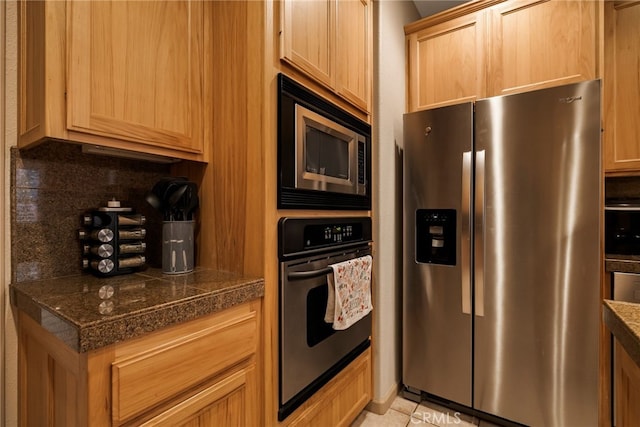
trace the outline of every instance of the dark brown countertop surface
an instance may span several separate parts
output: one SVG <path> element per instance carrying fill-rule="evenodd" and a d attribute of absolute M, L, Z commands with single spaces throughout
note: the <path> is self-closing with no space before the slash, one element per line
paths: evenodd
<path fill-rule="evenodd" d="M 640 366 L 640 304 L 618 301 L 604 300 L 603 309 L 604 321 L 606 326 L 625 349 L 638 366 Z"/>
<path fill-rule="evenodd" d="M 264 296 L 264 280 L 260 278 L 249 278 L 230 273 L 204 269 L 197 269 L 192 273 L 180 275 L 165 275 L 158 269 L 148 269 L 137 273 L 106 278 L 100 278 L 87 274 L 11 284 L 10 293 L 12 304 L 26 313 L 43 327 L 78 352 L 86 352 L 129 339 L 172 325 L 184 322 Z"/>
<path fill-rule="evenodd" d="M 609 272 L 640 273 L 640 256 L 634 255 L 611 255 L 607 254 L 605 257 L 605 270 Z"/>

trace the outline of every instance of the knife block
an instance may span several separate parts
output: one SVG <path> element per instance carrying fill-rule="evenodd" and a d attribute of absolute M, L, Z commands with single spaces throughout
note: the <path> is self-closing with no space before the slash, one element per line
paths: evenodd
<path fill-rule="evenodd" d="M 146 259 L 144 255 L 146 248 L 145 238 L 146 234 L 145 224 L 147 219 L 142 215 L 135 214 L 131 208 L 121 207 L 119 201 L 109 201 L 107 207 L 102 207 L 83 215 L 83 224 L 86 228 L 79 230 L 79 237 L 82 242 L 83 260 L 83 267 L 95 275 L 101 277 L 132 273 L 145 266 Z"/>

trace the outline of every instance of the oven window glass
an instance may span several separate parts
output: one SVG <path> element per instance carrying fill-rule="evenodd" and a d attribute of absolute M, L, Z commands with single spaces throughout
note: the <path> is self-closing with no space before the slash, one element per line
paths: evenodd
<path fill-rule="evenodd" d="M 307 346 L 312 347 L 318 344 L 330 336 L 335 332 L 331 324 L 325 322 L 324 318 L 327 306 L 328 292 L 327 284 L 325 284 L 311 289 L 307 295 Z"/>
<path fill-rule="evenodd" d="M 305 170 L 310 173 L 334 177 L 341 179 L 349 179 L 349 142 L 310 126 L 307 126 L 305 140 Z"/>

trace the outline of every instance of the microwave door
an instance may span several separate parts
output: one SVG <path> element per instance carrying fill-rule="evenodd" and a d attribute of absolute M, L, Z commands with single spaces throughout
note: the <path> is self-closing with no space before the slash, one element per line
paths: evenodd
<path fill-rule="evenodd" d="M 299 105 L 296 105 L 296 188 L 303 189 L 352 194 L 358 194 L 358 157 L 357 152 L 359 135 L 355 132 L 327 119 L 320 115 Z"/>

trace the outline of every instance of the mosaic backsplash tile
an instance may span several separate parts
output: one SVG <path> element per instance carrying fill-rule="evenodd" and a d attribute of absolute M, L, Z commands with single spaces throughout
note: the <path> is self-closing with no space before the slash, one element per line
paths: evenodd
<path fill-rule="evenodd" d="M 146 257 L 148 265 L 158 267 L 161 263 L 161 238 L 162 216 L 146 203 L 144 197 L 158 179 L 170 174 L 169 165 L 87 154 L 83 154 L 80 145 L 55 141 L 50 141 L 28 150 L 11 149 L 11 200 L 12 282 L 53 278 L 76 274 L 82 271 L 81 244 L 76 234 L 82 226 L 81 218 L 84 213 L 106 205 L 107 201 L 114 198 L 121 201 L 122 206 L 130 207 L 147 217 Z"/>
<path fill-rule="evenodd" d="M 640 176 L 631 176 L 629 177 L 607 177 L 605 180 L 605 195 L 606 199 L 640 199 Z"/>

